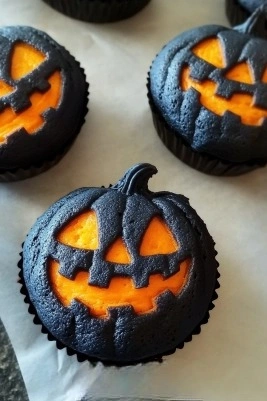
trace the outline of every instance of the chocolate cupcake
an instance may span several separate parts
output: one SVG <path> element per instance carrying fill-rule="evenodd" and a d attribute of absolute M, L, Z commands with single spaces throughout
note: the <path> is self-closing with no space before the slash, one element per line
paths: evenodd
<path fill-rule="evenodd" d="M 158 134 L 166 146 L 180 159 L 191 166 L 203 172 L 218 175 L 232 175 L 241 174 L 267 164 L 267 44 L 266 40 L 253 36 L 261 28 L 264 15 L 258 9 L 246 23 L 233 29 L 215 25 L 202 26 L 179 35 L 165 46 L 156 57 L 151 67 L 148 85 L 148 94 L 154 122 Z"/>
<path fill-rule="evenodd" d="M 261 33 L 263 37 L 267 35 L 267 0 L 226 0 L 225 7 L 226 5 L 226 14 L 228 18 L 231 25 L 235 25 L 240 24 L 249 18 L 252 13 L 254 13 L 257 8 L 261 7 L 265 15 L 265 23 L 262 27 L 262 31 Z"/>
<path fill-rule="evenodd" d="M 129 18 L 138 12 L 148 4 L 151 0 L 67 0 L 69 1 L 61 0 L 43 0 L 48 4 L 57 10 L 70 17 L 89 22 L 101 23 L 112 22 Z"/>
<path fill-rule="evenodd" d="M 27 178 L 46 170 L 59 161 L 71 145 L 79 132 L 87 112 L 88 88 L 84 72 L 77 61 L 61 46 L 45 33 L 30 27 L 19 26 L 0 28 L 0 52 L 1 56 L 0 71 L 0 181 L 9 181 Z"/>
<path fill-rule="evenodd" d="M 153 165 L 139 164 L 132 167 L 117 184 L 109 188 L 84 188 L 74 191 L 54 204 L 37 221 L 29 233 L 23 247 L 22 259 L 20 264 L 23 287 L 22 291 L 31 307 L 30 311 L 35 314 L 35 323 L 41 323 L 50 340 L 56 340 L 59 348 L 66 347 L 69 354 L 77 353 L 79 360 L 100 361 L 122 365 L 161 359 L 162 355 L 174 352 L 177 347 L 181 348 L 185 341 L 190 341 L 193 334 L 200 333 L 200 325 L 207 322 L 216 294 L 218 272 L 213 241 L 207 230 L 206 226 L 184 196 L 166 192 L 154 193 L 148 190 L 147 180 L 158 171 Z"/>

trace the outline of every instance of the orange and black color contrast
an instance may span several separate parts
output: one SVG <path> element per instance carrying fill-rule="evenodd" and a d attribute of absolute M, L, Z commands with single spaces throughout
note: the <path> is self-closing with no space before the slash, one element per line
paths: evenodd
<path fill-rule="evenodd" d="M 167 146 L 179 157 L 193 167 L 212 174 L 239 174 L 260 166 L 266 164 L 267 157 L 267 42 L 263 39 L 257 38 L 254 34 L 263 22 L 262 13 L 259 9 L 246 23 L 233 29 L 215 25 L 205 26 L 188 31 L 178 36 L 164 47 L 152 64 L 148 88 L 151 107 L 154 114 L 154 121 L 159 134 Z M 179 153 L 182 146 L 187 147 L 187 153 Z M 163 129 L 170 133 L 164 136 Z M 180 148 L 178 143 L 179 139 L 181 143 Z M 201 160 L 202 155 L 204 164 Z"/>
<path fill-rule="evenodd" d="M 45 329 L 57 340 L 70 349 L 86 358 L 110 361 L 116 364 L 124 364 L 158 358 L 182 345 L 207 317 L 214 296 L 217 279 L 217 264 L 215 257 L 214 243 L 203 222 L 191 207 L 185 197 L 167 192 L 152 193 L 147 186 L 148 179 L 158 170 L 150 164 L 138 164 L 129 169 L 117 184 L 109 188 L 84 188 L 73 192 L 53 205 L 36 223 L 27 237 L 23 250 L 23 278 L 28 299 L 33 306 Z"/>
<path fill-rule="evenodd" d="M 21 168 L 28 169 L 35 165 L 39 166 L 46 161 L 52 162 L 74 139 L 79 131 L 86 113 L 87 95 L 88 86 L 82 69 L 72 56 L 45 33 L 29 27 L 8 27 L 0 29 L 0 53 L 1 57 L 0 70 L 0 174 Z M 74 103 L 73 98 L 78 98 Z"/>

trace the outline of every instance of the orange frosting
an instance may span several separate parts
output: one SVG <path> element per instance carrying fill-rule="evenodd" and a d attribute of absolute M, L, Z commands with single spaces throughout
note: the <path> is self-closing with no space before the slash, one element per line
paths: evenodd
<path fill-rule="evenodd" d="M 249 94 L 234 94 L 228 99 L 218 95 L 216 93 L 218 85 L 209 79 L 202 82 L 196 81 L 190 77 L 190 67 L 184 67 L 181 76 L 181 86 L 183 91 L 187 91 L 192 87 L 200 93 L 200 103 L 207 109 L 218 115 L 223 116 L 226 111 L 230 111 L 240 117 L 242 123 L 246 125 L 259 126 L 263 123 L 263 117 L 267 117 L 267 110 L 253 105 L 254 101 L 252 96 Z"/>
<path fill-rule="evenodd" d="M 10 107 L 5 108 L 0 114 L 0 143 L 5 141 L 7 137 L 22 128 L 25 128 L 28 134 L 35 134 L 44 124 L 44 119 L 41 114 L 50 108 L 56 109 L 60 102 L 62 90 L 62 79 L 59 71 L 55 71 L 48 79 L 50 86 L 49 90 L 43 93 L 37 91 L 33 92 L 29 99 L 31 103 L 31 106 L 24 110 L 17 113 Z M 14 80 L 18 80 L 28 74 L 40 65 L 45 60 L 46 56 L 29 44 L 19 42 L 14 45 L 11 60 L 11 70 L 10 75 Z M 0 80 L 0 96 L 5 96 L 15 90 L 4 82 Z"/>
<path fill-rule="evenodd" d="M 98 248 L 98 225 L 96 213 L 92 210 L 89 210 L 72 219 L 57 235 L 57 240 L 66 245 L 79 249 L 94 250 Z M 178 251 L 179 247 L 170 230 L 161 217 L 155 216 L 150 221 L 142 239 L 139 252 L 141 256 L 150 256 L 160 254 L 169 254 Z M 114 263 L 129 264 L 131 261 L 131 257 L 122 237 L 115 240 L 110 246 L 105 256 L 105 260 Z"/>
<path fill-rule="evenodd" d="M 13 47 L 12 51 L 11 64 L 11 70 L 10 74 L 13 80 L 18 80 L 25 76 L 31 72 L 39 66 L 46 58 L 46 56 L 38 50 L 32 46 L 26 43 L 22 42 L 17 42 Z"/>
<path fill-rule="evenodd" d="M 73 219 L 61 230 L 57 236 L 57 240 L 62 243 L 66 245 L 74 247 L 79 249 L 94 250 L 98 248 L 98 226 L 96 214 L 93 210 L 91 210 L 81 214 Z"/>
<path fill-rule="evenodd" d="M 108 307 L 115 307 L 131 305 L 137 314 L 141 314 L 151 312 L 156 308 L 155 301 L 156 297 L 167 290 L 176 295 L 183 289 L 187 281 L 191 264 L 191 260 L 187 259 L 180 264 L 180 270 L 169 278 L 165 278 L 160 274 L 151 274 L 148 286 L 141 288 L 135 288 L 131 278 L 127 277 L 113 277 L 108 288 L 102 288 L 88 284 L 90 274 L 85 272 L 78 272 L 73 280 L 64 277 L 58 272 L 60 264 L 53 260 L 49 262 L 48 269 L 50 283 L 53 291 L 61 303 L 67 307 L 74 299 L 82 303 L 89 308 L 90 314 L 95 317 L 108 317 Z"/>
<path fill-rule="evenodd" d="M 164 291 L 169 290 L 176 296 L 186 283 L 191 262 L 188 258 L 180 266 L 180 271 L 168 278 L 164 278 L 161 274 L 151 274 L 148 286 L 143 288 L 135 288 L 131 277 L 122 277 L 116 276 L 112 278 L 108 288 L 101 288 L 88 284 L 90 274 L 85 272 L 78 272 L 73 280 L 64 277 L 58 272 L 59 268 L 59 264 L 54 260 L 49 263 L 49 276 L 51 285 L 54 292 L 60 301 L 64 306 L 69 306 L 73 299 L 80 301 L 90 309 L 90 313 L 94 316 L 99 317 L 107 316 L 109 307 L 115 307 L 128 305 L 132 305 L 136 313 L 140 314 L 152 311 L 155 307 L 155 298 Z M 74 248 L 89 250 L 96 250 L 99 246 L 98 223 L 95 211 L 89 210 L 74 218 L 61 229 L 57 236 L 58 241 Z M 141 256 L 146 257 L 149 265 L 149 256 L 160 254 L 169 254 L 175 252 L 179 249 L 179 245 L 173 236 L 170 230 L 160 215 L 152 218 L 142 238 L 139 252 Z M 122 237 L 119 237 L 110 245 L 105 255 L 105 260 L 112 263 L 127 264 L 131 264 L 131 256 Z"/>
<path fill-rule="evenodd" d="M 192 48 L 192 52 L 201 59 L 202 59 L 218 68 L 222 68 L 225 67 L 225 62 L 224 53 L 222 47 L 222 45 L 219 39 L 212 37 L 214 38 L 209 38 L 202 41 L 196 45 Z"/>
<path fill-rule="evenodd" d="M 218 85 L 210 79 L 200 82 L 190 77 L 190 67 L 187 66 L 182 69 L 180 80 L 180 84 L 183 91 L 187 91 L 192 87 L 200 93 L 200 103 L 207 109 L 218 115 L 223 116 L 227 110 L 239 116 L 243 124 L 247 125 L 258 126 L 262 124 L 263 118 L 267 117 L 267 109 L 254 106 L 254 96 L 244 93 L 234 93 L 229 100 L 216 94 Z M 200 58 L 219 68 L 225 67 L 225 63 L 224 54 L 221 42 L 218 38 L 210 38 L 201 42 L 192 48 L 192 52 Z M 241 62 L 234 66 L 226 72 L 225 77 L 230 80 L 251 84 L 255 82 L 253 72 L 250 66 L 247 62 Z M 267 72 L 264 72 L 262 79 L 265 83 L 267 79 Z"/>

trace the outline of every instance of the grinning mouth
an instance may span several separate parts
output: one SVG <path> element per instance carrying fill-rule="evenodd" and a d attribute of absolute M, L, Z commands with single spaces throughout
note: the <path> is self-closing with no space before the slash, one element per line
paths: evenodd
<path fill-rule="evenodd" d="M 200 102 L 202 106 L 219 116 L 223 116 L 227 110 L 240 117 L 241 121 L 244 125 L 261 126 L 264 120 L 267 116 L 267 110 L 253 105 L 254 101 L 254 97 L 249 94 L 238 93 L 234 94 L 228 99 L 226 99 L 216 94 L 218 85 L 212 81 L 208 79 L 202 82 L 197 81 L 190 77 L 190 67 L 188 66 L 182 68 L 180 84 L 183 91 L 188 91 L 191 87 L 198 91 L 200 95 Z"/>
<path fill-rule="evenodd" d="M 6 138 L 20 129 L 24 128 L 28 134 L 34 134 L 37 130 L 41 129 L 44 124 L 44 120 L 42 113 L 50 108 L 56 109 L 59 105 L 61 96 L 62 80 L 60 72 L 58 70 L 52 74 L 48 80 L 50 87 L 45 93 L 33 92 L 29 99 L 32 105 L 19 113 L 15 113 L 12 108 L 9 107 L 4 109 L 0 114 L 0 143 L 4 142 Z"/>
<path fill-rule="evenodd" d="M 85 272 L 78 272 L 73 280 L 63 277 L 59 272 L 60 264 L 54 260 L 50 260 L 48 267 L 48 273 L 51 287 L 60 302 L 66 307 L 70 305 L 73 300 L 77 300 L 89 308 L 90 315 L 99 318 L 108 317 L 108 309 L 113 307 L 132 306 L 136 314 L 143 314 L 151 312 L 156 309 L 155 298 L 167 290 L 171 291 L 175 296 L 183 289 L 188 279 L 192 259 L 188 258 L 180 264 L 180 270 L 169 277 L 165 278 L 159 273 L 150 275 L 148 287 L 135 288 L 130 277 L 113 277 L 108 288 L 102 288 L 88 284 L 89 277 L 89 273 Z"/>

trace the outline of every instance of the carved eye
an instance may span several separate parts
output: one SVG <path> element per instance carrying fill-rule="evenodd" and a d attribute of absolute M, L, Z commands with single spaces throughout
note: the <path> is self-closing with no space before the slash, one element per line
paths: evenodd
<path fill-rule="evenodd" d="M 45 54 L 42 53 L 38 50 L 32 46 L 26 43 L 22 42 L 18 42 L 14 44 L 12 49 L 11 60 L 11 69 L 10 74 L 12 79 L 18 80 L 27 75 L 36 69 L 46 58 Z"/>
<path fill-rule="evenodd" d="M 192 52 L 201 59 L 213 65 L 218 68 L 222 68 L 226 66 L 223 47 L 221 41 L 217 38 L 209 38 L 202 41 L 196 45 L 192 48 Z"/>
<path fill-rule="evenodd" d="M 169 254 L 178 251 L 179 247 L 170 230 L 166 224 L 163 219 L 156 215 L 150 222 L 143 236 L 140 248 L 140 256 L 149 256 L 161 254 Z"/>
<path fill-rule="evenodd" d="M 89 250 L 95 250 L 99 247 L 98 236 L 98 226 L 96 214 L 93 210 L 85 212 L 80 215 L 72 220 L 58 233 L 57 238 L 58 241 L 66 245 L 71 246 L 75 248 Z"/>

